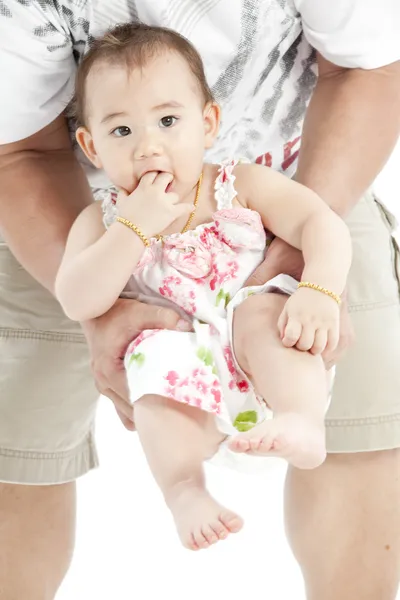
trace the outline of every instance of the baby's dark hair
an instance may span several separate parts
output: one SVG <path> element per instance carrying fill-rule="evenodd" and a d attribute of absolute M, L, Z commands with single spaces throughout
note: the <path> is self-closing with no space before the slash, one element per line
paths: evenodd
<path fill-rule="evenodd" d="M 198 83 L 205 103 L 213 101 L 213 95 L 207 83 L 201 57 L 192 44 L 183 36 L 168 28 L 147 25 L 136 22 L 118 25 L 109 30 L 101 37 L 94 40 L 78 68 L 75 83 L 75 93 L 68 110 L 68 116 L 74 118 L 78 126 L 82 126 L 87 123 L 86 106 L 86 82 L 89 74 L 94 65 L 103 62 L 113 65 L 124 65 L 127 69 L 142 68 L 152 58 L 167 50 L 175 52 L 183 57 L 186 61 Z"/>

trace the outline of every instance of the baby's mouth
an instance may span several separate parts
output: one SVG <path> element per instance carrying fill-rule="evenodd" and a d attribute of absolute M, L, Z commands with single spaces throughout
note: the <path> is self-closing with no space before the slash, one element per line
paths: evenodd
<path fill-rule="evenodd" d="M 149 173 L 156 173 L 157 176 L 163 173 L 171 174 L 170 173 L 169 171 L 156 170 L 154 169 L 149 169 L 141 174 L 138 179 L 137 181 L 136 188 L 139 184 L 141 180 L 141 179 Z M 174 177 L 167 185 L 165 189 L 165 192 L 169 192 L 172 188 L 174 183 Z"/>

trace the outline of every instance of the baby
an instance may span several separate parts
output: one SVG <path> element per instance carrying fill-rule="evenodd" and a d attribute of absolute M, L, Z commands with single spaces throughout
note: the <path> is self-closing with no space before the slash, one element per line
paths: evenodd
<path fill-rule="evenodd" d="M 351 240 L 345 224 L 314 192 L 266 167 L 229 158 L 223 165 L 204 164 L 204 154 L 218 135 L 220 111 L 207 84 L 199 55 L 189 42 L 171 30 L 139 24 L 130 24 L 117 27 L 95 42 L 78 69 L 74 107 L 79 126 L 75 137 L 91 163 L 105 171 L 116 188 L 85 209 L 72 226 L 56 283 L 56 294 L 67 316 L 78 321 L 96 318 L 110 309 L 121 295 L 172 307 L 193 324 L 191 331 L 146 330 L 133 341 L 126 352 L 125 365 L 137 431 L 151 470 L 174 517 L 181 542 L 190 549 L 204 548 L 242 527 L 242 518 L 217 503 L 206 490 L 202 463 L 217 454 L 222 446 L 233 456 L 243 453 L 259 456 L 280 456 L 297 468 L 315 469 L 326 457 L 324 419 L 328 403 L 328 384 L 321 353 L 337 347 L 339 334 L 339 307 L 351 261 Z M 245 282 L 262 261 L 273 234 L 303 251 L 305 266 L 300 284 L 284 273 L 260 287 L 245 288 Z M 234 318 L 236 308 L 259 301 L 265 306 L 266 319 L 252 344 L 240 344 L 235 337 Z"/>

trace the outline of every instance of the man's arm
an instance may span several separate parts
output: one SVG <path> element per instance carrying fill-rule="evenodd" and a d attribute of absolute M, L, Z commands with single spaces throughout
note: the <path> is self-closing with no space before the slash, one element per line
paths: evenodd
<path fill-rule="evenodd" d="M 381 68 L 369 70 L 342 68 L 334 65 L 318 55 L 319 78 L 306 115 L 303 133 L 296 180 L 309 187 L 319 194 L 338 214 L 344 217 L 357 202 L 365 191 L 373 182 L 387 161 L 400 134 L 400 61 Z"/>
<path fill-rule="evenodd" d="M 74 220 L 84 207 L 91 203 L 92 195 L 85 175 L 73 153 L 65 118 L 61 115 L 52 123 L 34 135 L 19 142 L 0 146 L 0 231 L 16 258 L 31 275 L 52 292 L 54 291 L 54 282 L 64 249 L 69 230 Z"/>

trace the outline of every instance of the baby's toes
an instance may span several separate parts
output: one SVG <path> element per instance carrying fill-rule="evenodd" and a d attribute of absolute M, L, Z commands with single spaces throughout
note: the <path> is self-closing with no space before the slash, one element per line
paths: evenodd
<path fill-rule="evenodd" d="M 203 534 L 202 529 L 197 529 L 199 530 L 194 530 L 192 534 L 195 543 L 199 549 L 204 549 L 208 547 L 209 543 Z"/>
<path fill-rule="evenodd" d="M 219 518 L 220 520 L 230 532 L 235 533 L 241 529 L 243 525 L 243 520 L 239 516 L 234 513 L 228 511 L 224 513 L 221 513 Z"/>
<path fill-rule="evenodd" d="M 219 537 L 218 535 L 210 525 L 206 525 L 202 527 L 202 533 L 205 539 L 210 545 L 214 544 L 218 541 Z"/>
<path fill-rule="evenodd" d="M 261 441 L 259 447 L 259 451 L 261 454 L 268 453 L 275 449 L 275 442 L 272 436 L 268 435 L 269 436 L 264 436 Z"/>
<path fill-rule="evenodd" d="M 229 442 L 229 448 L 234 451 L 239 452 L 245 452 L 249 450 L 250 450 L 250 440 L 246 438 L 236 437 Z"/>
<path fill-rule="evenodd" d="M 290 452 L 292 445 L 289 441 L 287 437 L 284 433 L 280 433 L 274 438 L 273 443 L 273 450 L 274 450 L 281 453 Z"/>
<path fill-rule="evenodd" d="M 249 440 L 249 444 L 250 446 L 249 451 L 252 452 L 259 452 L 262 444 L 263 442 L 263 438 L 261 437 L 254 437 Z"/>
<path fill-rule="evenodd" d="M 200 550 L 200 549 L 195 539 L 193 534 L 189 534 L 187 538 L 181 536 L 181 541 L 183 546 L 187 549 L 192 551 L 196 551 Z"/>
<path fill-rule="evenodd" d="M 222 521 L 218 520 L 217 520 L 211 524 L 211 527 L 214 533 L 217 537 L 219 540 L 223 540 L 227 538 L 229 534 L 229 531 L 223 523 Z"/>

